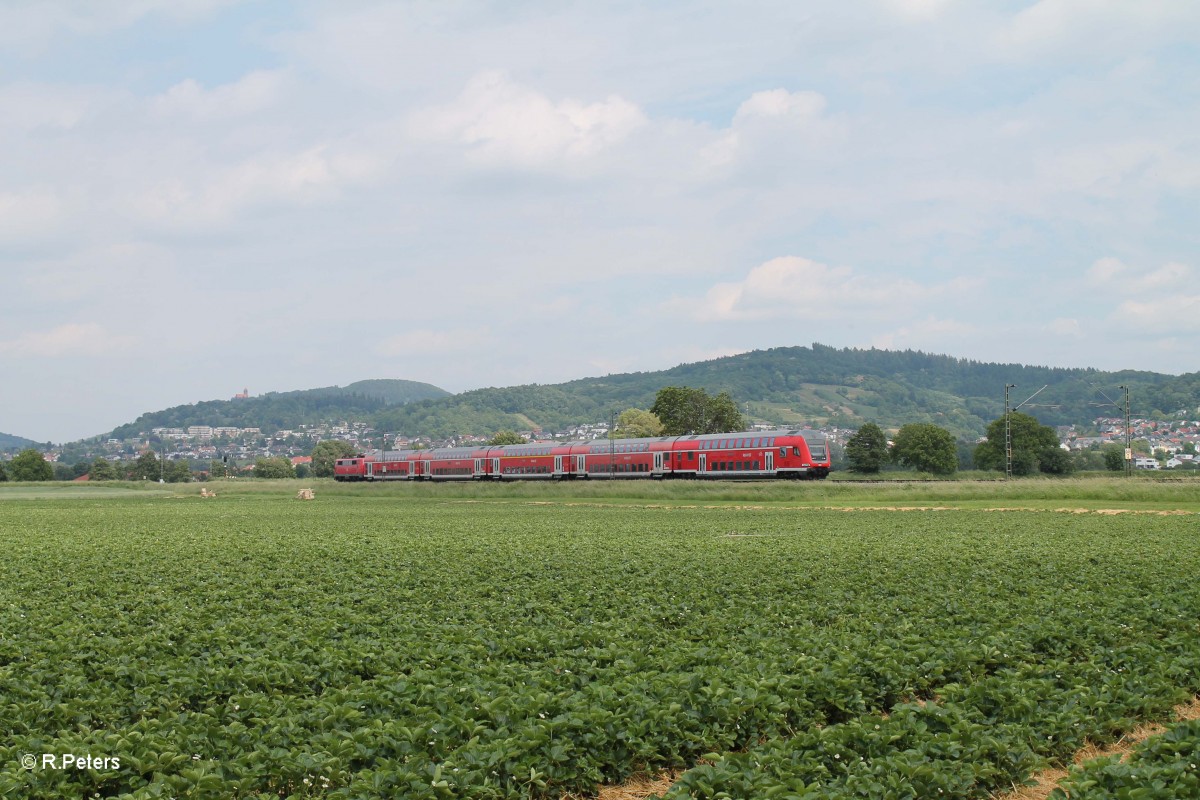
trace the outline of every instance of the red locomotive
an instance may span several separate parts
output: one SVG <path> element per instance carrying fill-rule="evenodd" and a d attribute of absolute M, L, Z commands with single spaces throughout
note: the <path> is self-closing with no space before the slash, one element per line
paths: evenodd
<path fill-rule="evenodd" d="M 549 442 L 514 445 L 443 448 L 432 450 L 379 451 L 337 460 L 334 477 L 340 481 L 373 480 L 481 480 L 624 478 L 826 478 L 830 469 L 830 447 L 826 436 L 814 430 L 775 430 L 767 431 L 560 443 Z"/>

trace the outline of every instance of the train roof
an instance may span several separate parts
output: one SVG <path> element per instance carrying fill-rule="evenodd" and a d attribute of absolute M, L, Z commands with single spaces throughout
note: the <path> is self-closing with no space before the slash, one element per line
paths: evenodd
<path fill-rule="evenodd" d="M 543 454 L 559 448 L 589 447 L 595 452 L 619 445 L 623 447 L 630 445 L 648 445 L 652 443 L 668 443 L 678 441 L 721 441 L 743 438 L 775 438 L 783 436 L 801 436 L 807 441 L 823 441 L 828 438 L 826 434 L 812 429 L 786 429 L 777 429 L 709 434 L 612 439 L 579 440 L 564 442 L 536 442 L 508 445 L 488 445 L 484 444 L 427 450 L 410 450 L 388 451 L 383 454 L 382 460 L 405 458 L 415 453 L 426 453 L 439 458 L 460 458 L 471 457 L 480 450 L 502 449 L 515 455 L 526 454 Z M 376 449 L 371 455 L 381 453 Z"/>
<path fill-rule="evenodd" d="M 747 431 L 693 435 L 684 435 L 676 438 L 691 440 L 722 440 L 734 438 L 748 438 L 790 436 L 801 436 L 806 439 L 823 439 L 827 438 L 826 434 L 812 429 L 772 429 L 766 430 Z"/>

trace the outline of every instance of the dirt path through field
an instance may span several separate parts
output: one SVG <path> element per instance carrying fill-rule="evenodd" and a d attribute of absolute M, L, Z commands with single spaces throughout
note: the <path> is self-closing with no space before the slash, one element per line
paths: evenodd
<path fill-rule="evenodd" d="M 1131 731 L 1114 744 L 1104 747 L 1088 745 L 1077 752 L 1071 761 L 1075 766 L 1097 758 L 1119 756 L 1124 761 L 1138 744 L 1167 730 L 1166 724 L 1149 723 Z M 1064 768 L 1054 768 L 1033 775 L 1034 784 L 1016 788 L 1009 792 L 994 795 L 994 800 L 1045 800 L 1068 774 L 1068 770 Z M 1189 703 L 1178 706 L 1174 709 L 1174 721 L 1182 721 L 1200 719 L 1200 698 L 1193 698 Z"/>
<path fill-rule="evenodd" d="M 1114 744 L 1102 748 L 1091 745 L 1087 745 L 1076 753 L 1072 760 L 1075 766 L 1097 758 L 1118 755 L 1125 759 L 1137 745 L 1155 735 L 1163 733 L 1171 722 L 1191 720 L 1200 718 L 1200 697 L 1195 697 L 1188 703 L 1175 707 L 1172 721 L 1167 723 L 1149 723 L 1131 731 Z M 661 796 L 672 786 L 682 773 L 678 771 L 667 771 L 655 776 L 637 776 L 620 785 L 599 787 L 596 800 L 644 800 L 653 795 Z M 992 800 L 1045 800 L 1068 773 L 1067 769 L 1055 768 L 1034 774 L 1034 785 L 1017 787 L 1010 791 L 994 795 Z M 587 800 L 582 795 L 567 794 L 559 800 Z"/>

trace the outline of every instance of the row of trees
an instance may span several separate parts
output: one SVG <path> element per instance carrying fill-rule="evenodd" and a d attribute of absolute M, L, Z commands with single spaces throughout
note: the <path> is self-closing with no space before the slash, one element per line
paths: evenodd
<path fill-rule="evenodd" d="M 884 432 L 875 423 L 865 423 L 847 442 L 845 453 L 851 471 L 862 473 L 877 473 L 889 463 L 933 474 L 946 475 L 957 471 L 959 445 L 948 431 L 928 423 L 909 424 L 901 427 L 890 445 Z M 1055 430 L 1029 415 L 1014 411 L 1009 415 L 1008 426 L 1012 444 L 1012 471 L 1014 475 L 1049 474 L 1071 474 L 1076 466 L 1071 454 L 1061 448 Z M 987 427 L 987 439 L 973 449 L 973 463 L 976 468 L 987 470 L 1005 470 L 1007 465 L 1004 447 L 1006 422 L 1002 416 Z M 1123 455 L 1118 449 L 1115 468 L 1106 452 L 1104 461 L 1109 469 L 1121 470 Z"/>
<path fill-rule="evenodd" d="M 161 460 L 155 452 L 147 450 L 131 463 L 114 463 L 100 456 L 91 462 L 81 462 L 73 467 L 57 466 L 67 471 L 62 475 L 35 449 L 26 449 L 6 465 L 0 463 L 0 481 L 40 481 L 67 480 L 87 474 L 90 481 L 139 480 L 162 481 L 169 483 L 190 482 L 195 478 L 190 463 L 185 460 Z M 347 442 L 334 440 L 319 443 L 314 449 L 313 473 L 328 477 L 334 475 L 334 463 L 337 459 L 354 453 L 354 447 Z M 251 474 L 260 478 L 281 478 L 304 477 L 309 474 L 307 465 L 300 465 L 299 469 L 286 457 L 257 458 Z M 219 459 L 210 463 L 209 477 L 225 477 L 230 474 L 229 465 Z"/>
<path fill-rule="evenodd" d="M 711 397 L 704 389 L 672 386 L 659 389 L 651 409 L 629 408 L 619 414 L 612 432 L 613 438 L 623 439 L 739 431 L 745 429 L 747 423 L 730 395 L 725 391 Z M 527 441 L 513 430 L 502 430 L 484 444 L 491 446 L 522 444 Z"/>
<path fill-rule="evenodd" d="M 938 426 L 926 423 L 915 423 L 902 426 L 890 446 L 887 437 L 879 426 L 874 423 L 865 423 L 847 442 L 845 453 L 851 471 L 868 474 L 879 473 L 885 464 L 893 463 L 919 471 L 942 475 L 951 474 L 958 469 L 957 443 L 952 434 Z"/>

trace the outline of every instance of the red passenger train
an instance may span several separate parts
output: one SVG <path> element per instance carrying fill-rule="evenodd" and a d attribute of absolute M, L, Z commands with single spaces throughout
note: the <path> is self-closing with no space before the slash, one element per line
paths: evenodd
<path fill-rule="evenodd" d="M 826 478 L 830 469 L 830 449 L 827 436 L 814 430 L 776 430 L 768 431 L 575 442 L 445 448 L 426 450 L 379 451 L 337 460 L 334 475 L 338 481 L 377 480 L 488 480 L 623 478 Z"/>

